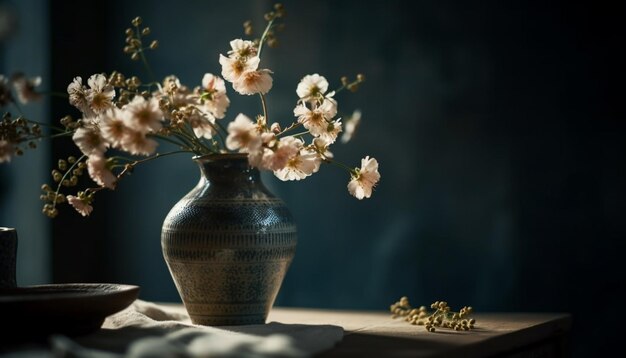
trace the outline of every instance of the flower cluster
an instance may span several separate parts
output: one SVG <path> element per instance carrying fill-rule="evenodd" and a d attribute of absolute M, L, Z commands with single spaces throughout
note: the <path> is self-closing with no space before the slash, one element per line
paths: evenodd
<path fill-rule="evenodd" d="M 474 328 L 476 320 L 468 317 L 473 311 L 473 307 L 464 307 L 458 312 L 452 312 L 446 301 L 436 301 L 429 306 L 434 311 L 430 313 L 424 305 L 414 309 L 409 303 L 409 299 L 405 296 L 390 306 L 390 310 L 392 314 L 392 318 L 404 317 L 407 322 L 414 325 L 423 325 L 428 332 L 436 332 L 436 327 L 453 329 L 457 331 L 466 331 Z"/>
<path fill-rule="evenodd" d="M 330 84 L 324 76 L 313 74 L 304 76 L 296 87 L 297 100 L 293 111 L 294 121 L 285 127 L 269 118 L 266 97 L 273 85 L 273 72 L 261 65 L 263 46 L 275 47 L 278 43 L 277 34 L 283 27 L 284 7 L 277 3 L 271 12 L 265 14 L 266 25 L 259 39 L 232 39 L 227 55 L 220 54 L 221 76 L 210 73 L 203 74 L 201 85 L 192 88 L 185 85 L 175 76 L 167 76 L 161 81 L 155 81 L 146 57 L 147 51 L 158 48 L 158 41 L 146 39 L 152 34 L 150 28 L 143 26 L 141 18 L 137 17 L 125 32 L 126 40 L 124 51 L 131 59 L 143 62 L 150 81 L 144 82 L 137 76 L 128 77 L 119 72 L 93 74 L 84 81 L 82 77 L 75 77 L 67 88 L 68 102 L 80 112 L 80 119 L 65 115 L 60 121 L 61 127 L 50 126 L 51 134 L 42 133 L 41 125 L 22 116 L 14 119 L 6 112 L 0 127 L 0 162 L 10 161 L 12 154 L 21 155 L 25 145 L 35 147 L 37 139 L 45 137 L 70 137 L 82 154 L 60 160 L 51 175 L 56 186 L 45 184 L 42 188 L 45 214 L 51 217 L 57 216 L 56 204 L 67 202 L 84 216 L 91 214 L 94 194 L 104 189 L 114 190 L 121 179 L 139 164 L 167 155 L 178 153 L 191 153 L 198 155 L 233 152 L 247 153 L 250 166 L 271 171 L 281 180 L 301 180 L 317 172 L 322 163 L 333 164 L 348 171 L 350 178 L 347 186 L 349 193 L 359 199 L 369 198 L 380 177 L 377 160 L 368 156 L 362 159 L 360 167 L 350 167 L 336 160 L 329 148 L 341 136 L 341 143 L 349 141 L 360 121 L 361 113 L 357 110 L 350 116 L 339 117 L 337 94 L 345 90 L 354 92 L 365 79 L 360 73 L 352 80 L 343 76 L 336 90 L 329 90 Z M 42 79 L 28 79 L 22 75 L 15 75 L 10 81 L 0 75 L 0 106 L 14 104 L 19 111 L 14 93 L 22 104 L 37 99 L 42 95 L 34 90 Z M 251 118 L 239 112 L 231 122 L 225 123 L 230 102 L 226 82 L 230 83 L 234 91 L 245 96 L 258 95 L 263 112 Z M 64 195 L 60 189 L 76 186 L 85 169 L 97 186 L 80 191 L 75 195 Z M 177 151 L 157 153 L 159 142 L 175 144 Z M 245 21 L 244 33 L 251 37 L 254 33 L 251 21 Z"/>

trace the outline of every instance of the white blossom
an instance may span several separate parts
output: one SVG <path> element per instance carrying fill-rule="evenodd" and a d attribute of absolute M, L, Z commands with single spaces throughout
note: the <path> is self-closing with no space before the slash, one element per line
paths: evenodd
<path fill-rule="evenodd" d="M 314 138 L 313 143 L 312 143 L 315 148 L 316 151 L 321 155 L 326 158 L 332 158 L 334 157 L 333 153 L 329 151 L 329 147 L 331 143 L 324 139 L 325 138 L 317 137 L 319 138 Z"/>
<path fill-rule="evenodd" d="M 129 114 L 123 118 L 126 125 L 131 128 L 142 133 L 155 132 L 162 128 L 163 113 L 161 110 L 157 99 L 153 97 L 147 100 L 142 96 L 136 95 L 130 103 L 123 107 L 123 110 Z"/>
<path fill-rule="evenodd" d="M 78 76 L 73 79 L 73 81 L 68 85 L 67 90 L 69 97 L 69 103 L 80 110 L 84 115 L 91 115 L 92 111 L 89 105 L 89 100 L 88 98 L 90 90 L 83 86 L 81 77 Z"/>
<path fill-rule="evenodd" d="M 209 113 L 202 113 L 195 109 L 192 114 L 188 119 L 188 121 L 192 128 L 196 137 L 200 138 L 205 137 L 203 138 L 211 139 L 216 132 L 215 127 L 215 118 Z"/>
<path fill-rule="evenodd" d="M 115 91 L 112 85 L 108 84 L 107 78 L 101 74 L 94 74 L 87 80 L 91 90 L 87 93 L 87 98 L 90 108 L 94 113 L 99 114 L 115 106 L 112 101 L 115 96 Z"/>
<path fill-rule="evenodd" d="M 329 85 L 326 79 L 318 74 L 314 74 L 312 75 L 307 75 L 303 77 L 297 86 L 296 92 L 300 99 L 315 98 L 326 93 Z"/>
<path fill-rule="evenodd" d="M 245 152 L 247 148 L 251 146 L 251 144 L 261 144 L 261 139 L 257 131 L 256 125 L 245 115 L 240 113 L 235 119 L 234 121 L 230 122 L 227 128 L 228 134 L 226 141 L 227 148 L 231 150 L 239 150 L 241 152 Z"/>
<path fill-rule="evenodd" d="M 355 168 L 356 173 L 352 175 L 352 177 L 348 185 L 348 189 L 351 195 L 355 196 L 357 199 L 370 198 L 373 187 L 377 184 L 380 179 L 380 175 L 378 171 L 378 163 L 376 159 L 367 156 L 361 160 L 361 168 Z"/>
<path fill-rule="evenodd" d="M 125 123 L 124 119 L 127 115 L 127 113 L 115 107 L 101 115 L 99 126 L 101 135 L 112 147 L 119 148 L 121 147 L 123 141 L 129 130 Z"/>
<path fill-rule="evenodd" d="M 313 109 L 308 108 L 305 103 L 298 104 L 294 109 L 294 115 L 298 118 L 298 122 L 302 123 L 305 128 L 308 129 L 313 136 L 317 137 L 327 132 L 330 121 L 336 115 L 337 111 L 335 102 L 330 100 L 325 100 L 322 104 Z"/>
<path fill-rule="evenodd" d="M 230 42 L 231 49 L 228 53 L 230 58 L 245 58 L 249 57 L 256 56 L 258 51 L 256 45 L 251 41 L 239 39 L 235 39 Z"/>
<path fill-rule="evenodd" d="M 257 69 L 259 64 L 260 59 L 257 57 L 252 57 L 247 59 L 239 58 L 231 58 L 220 55 L 219 61 L 222 66 L 222 71 L 221 73 L 223 78 L 230 82 L 236 82 L 242 74 L 247 71 L 253 71 Z"/>
<path fill-rule="evenodd" d="M 134 155 L 150 155 L 154 153 L 158 144 L 158 142 L 146 136 L 146 134 L 139 131 L 129 130 L 123 140 L 121 146 L 122 149 Z"/>
<path fill-rule="evenodd" d="M 277 142 L 273 150 L 265 150 L 262 160 L 261 168 L 274 171 L 277 171 L 284 168 L 290 160 L 297 156 L 303 145 L 302 141 L 291 136 L 281 138 Z"/>
<path fill-rule="evenodd" d="M 210 73 L 206 73 L 203 78 L 202 83 L 202 88 L 208 95 L 203 104 L 205 110 L 211 113 L 215 118 L 219 119 L 223 118 L 230 103 L 228 96 L 227 98 L 225 83 L 223 79 Z"/>
<path fill-rule="evenodd" d="M 274 132 L 262 132 L 259 136 L 254 139 L 247 147 L 248 153 L 248 161 L 251 166 L 259 168 L 264 169 L 263 162 L 264 158 L 268 158 L 273 155 L 273 151 L 268 147 L 273 147 L 277 141 Z M 255 133 L 259 133 L 258 124 L 258 119 L 255 128 Z"/>
<path fill-rule="evenodd" d="M 98 155 L 91 155 L 87 160 L 87 164 L 88 172 L 93 181 L 102 187 L 105 187 L 111 189 L 115 189 L 117 178 L 110 170 L 107 166 L 107 160 L 104 156 Z"/>
<path fill-rule="evenodd" d="M 97 127 L 93 126 L 83 127 L 77 129 L 74 133 L 72 138 L 75 143 L 81 151 L 84 154 L 88 156 L 95 155 L 103 155 L 105 151 L 107 146 L 107 142 L 103 139 Z"/>
<path fill-rule="evenodd" d="M 302 149 L 299 154 L 288 161 L 285 167 L 274 172 L 275 176 L 284 181 L 301 180 L 309 176 L 318 171 L 322 160 L 317 152 L 305 149 Z"/>
<path fill-rule="evenodd" d="M 88 203 L 84 200 L 83 200 L 78 197 L 71 195 L 67 195 L 66 199 L 67 199 L 68 203 L 79 213 L 83 216 L 89 216 L 92 211 L 93 211 L 93 207 Z"/>
<path fill-rule="evenodd" d="M 233 84 L 233 88 L 242 95 L 252 95 L 258 93 L 265 94 L 269 92 L 273 84 L 273 80 L 270 75 L 272 72 L 266 69 L 260 70 L 250 70 L 243 72 Z"/>
<path fill-rule="evenodd" d="M 334 143 L 337 139 L 338 135 L 342 130 L 342 126 L 341 119 L 339 119 L 328 123 L 328 124 L 325 129 L 319 134 L 319 138 L 322 138 L 330 144 Z"/>
<path fill-rule="evenodd" d="M 169 103 L 172 107 L 178 108 L 187 105 L 191 104 L 195 104 L 196 100 L 195 95 L 191 92 L 187 86 L 182 85 L 180 81 L 175 75 L 170 75 L 166 76 L 160 89 L 155 95 L 156 99 L 163 98 L 167 99 Z"/>

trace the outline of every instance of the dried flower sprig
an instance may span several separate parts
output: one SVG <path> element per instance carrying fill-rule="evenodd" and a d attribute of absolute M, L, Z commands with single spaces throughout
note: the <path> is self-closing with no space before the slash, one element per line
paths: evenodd
<path fill-rule="evenodd" d="M 264 14 L 264 19 L 267 23 L 261 37 L 252 39 L 252 42 L 257 46 L 259 50 L 258 52 L 260 57 L 263 43 L 267 43 L 270 48 L 276 48 L 279 44 L 279 43 L 276 37 L 276 33 L 284 30 L 284 24 L 280 22 L 286 15 L 285 7 L 280 3 L 275 3 L 272 10 Z M 243 23 L 244 33 L 247 36 L 254 36 L 254 29 L 251 20 L 248 20 Z"/>
<path fill-rule="evenodd" d="M 453 312 L 445 301 L 436 301 L 430 305 L 431 312 L 426 306 L 420 306 L 419 308 L 415 308 L 410 305 L 408 298 L 405 296 L 390 306 L 390 311 L 392 314 L 392 318 L 404 317 L 406 321 L 413 325 L 423 325 L 428 332 L 435 332 L 437 328 L 444 328 L 453 329 L 457 331 L 466 331 L 474 328 L 476 320 L 468 317 L 473 311 L 472 306 L 465 306 L 458 312 Z"/>
<path fill-rule="evenodd" d="M 273 85 L 273 71 L 261 67 L 264 44 L 271 48 L 278 46 L 277 33 L 283 29 L 286 13 L 283 4 L 276 4 L 264 17 L 266 24 L 259 37 L 250 40 L 234 39 L 225 55 L 220 54 L 221 76 L 205 73 L 200 86 L 193 88 L 183 85 L 175 75 L 167 76 L 161 81 L 156 80 L 147 60 L 147 51 L 158 48 L 158 40 L 149 40 L 152 31 L 139 16 L 134 18 L 125 33 L 124 52 L 144 65 L 150 81 L 144 81 L 138 76 L 128 76 L 116 71 L 109 74 L 97 73 L 89 76 L 85 84 L 79 75 L 68 85 L 66 98 L 82 115 L 76 120 L 67 114 L 60 121 L 61 127 L 47 126 L 50 134 L 44 133 L 38 123 L 21 116 L 14 120 L 7 112 L 0 124 L 0 162 L 8 162 L 12 155 L 21 155 L 25 146 L 36 147 L 36 140 L 47 137 L 70 137 L 82 154 L 60 160 L 51 174 L 54 184 L 42 186 L 43 213 L 51 217 L 58 215 L 57 204 L 68 203 L 84 217 L 92 213 L 95 194 L 104 189 L 115 190 L 119 181 L 138 165 L 170 154 L 189 153 L 201 155 L 234 152 L 247 153 L 249 164 L 255 168 L 272 171 L 280 180 L 302 180 L 318 171 L 322 163 L 332 164 L 347 171 L 351 177 L 346 189 L 357 199 L 369 198 L 380 179 L 377 160 L 366 155 L 362 160 L 360 167 L 351 167 L 338 161 L 329 149 L 343 131 L 341 141 L 345 143 L 352 137 L 362 115 L 358 110 L 346 118 L 345 130 L 338 108 L 337 94 L 345 90 L 355 93 L 366 77 L 359 73 L 352 79 L 344 75 L 335 90 L 329 90 L 328 79 L 316 73 L 304 76 L 296 88 L 297 99 L 293 113 L 295 120 L 283 128 L 269 113 L 266 98 Z M 24 75 L 13 76 L 11 81 L 0 75 L 0 106 L 13 105 L 21 113 L 16 98 L 25 103 L 42 97 L 33 89 L 42 81 L 36 78 L 28 81 Z M 226 86 L 228 82 L 238 94 L 248 96 L 257 95 L 263 112 L 251 118 L 240 112 L 229 124 L 223 123 L 230 103 Z M 62 190 L 82 184 L 79 180 L 85 169 L 97 186 L 77 191 L 76 195 L 64 194 Z M 157 147 L 161 141 L 173 144 L 177 150 L 158 154 Z M 252 21 L 245 21 L 244 34 L 254 36 Z M 17 95 L 13 95 L 11 83 Z"/>

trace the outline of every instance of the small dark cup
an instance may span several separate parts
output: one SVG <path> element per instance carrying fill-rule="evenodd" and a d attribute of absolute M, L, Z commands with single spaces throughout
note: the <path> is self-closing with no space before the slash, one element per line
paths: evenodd
<path fill-rule="evenodd" d="M 0 288 L 12 288 L 16 287 L 16 267 L 17 245 L 17 231 L 13 228 L 0 227 Z"/>

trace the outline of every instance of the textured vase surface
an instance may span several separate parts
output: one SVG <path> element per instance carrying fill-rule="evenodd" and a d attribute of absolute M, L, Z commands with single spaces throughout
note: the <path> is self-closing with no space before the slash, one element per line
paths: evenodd
<path fill-rule="evenodd" d="M 200 165 L 201 175 L 199 183 L 171 209 L 163 224 L 161 239 L 163 254 L 182 300 L 193 323 L 205 325 L 239 325 L 264 323 L 278 293 L 285 275 L 294 256 L 297 240 L 296 224 L 284 202 L 272 194 L 263 184 L 258 170 L 250 167 L 245 154 L 221 154 L 193 158 Z"/>

